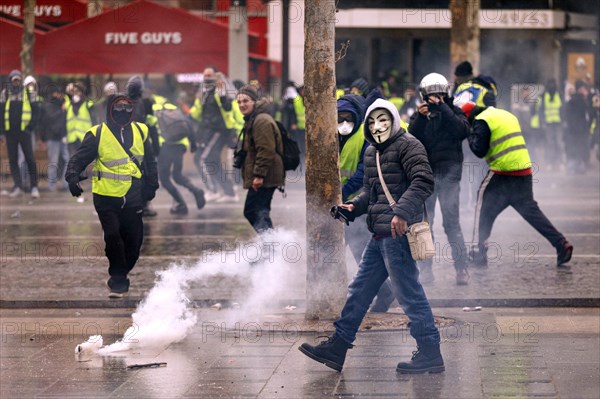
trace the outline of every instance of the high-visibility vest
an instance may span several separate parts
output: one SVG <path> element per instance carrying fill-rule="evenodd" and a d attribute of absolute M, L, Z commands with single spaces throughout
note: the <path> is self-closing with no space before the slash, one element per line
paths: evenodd
<path fill-rule="evenodd" d="M 240 110 L 237 101 L 233 101 L 232 104 L 232 115 L 234 123 L 233 129 L 234 128 L 236 133 L 239 133 L 243 128 L 245 123 L 244 119 L 244 116 Z"/>
<path fill-rule="evenodd" d="M 545 92 L 544 95 L 544 117 L 546 123 L 561 123 L 560 110 L 562 105 L 562 101 L 557 91 L 551 98 L 550 93 Z"/>
<path fill-rule="evenodd" d="M 92 192 L 100 195 L 112 197 L 121 197 L 125 196 L 131 187 L 133 177 L 138 178 L 142 178 L 142 172 L 126 153 L 121 144 L 105 123 L 100 125 L 100 140 L 98 144 L 98 154 L 92 172 Z M 143 163 L 144 155 L 144 143 L 148 136 L 148 127 L 138 122 L 131 123 L 133 135 L 133 143 L 130 150 L 140 165 Z M 95 137 L 97 133 L 98 125 L 96 125 L 89 130 Z"/>
<path fill-rule="evenodd" d="M 296 125 L 297 129 L 305 129 L 305 109 L 303 99 L 303 97 L 299 95 L 293 100 L 294 109 L 296 116 Z"/>
<path fill-rule="evenodd" d="M 396 96 L 395 97 L 391 97 L 387 100 L 390 101 L 396 107 L 399 112 L 405 102 L 404 98 Z"/>
<path fill-rule="evenodd" d="M 235 121 L 231 111 L 227 111 L 223 108 L 220 97 L 218 94 L 217 90 L 215 90 L 214 95 L 216 103 L 219 109 L 224 122 L 227 129 L 231 129 L 235 127 Z M 202 117 L 202 110 L 203 106 L 200 100 L 201 99 L 197 97 L 190 111 L 192 118 L 196 120 L 201 121 Z"/>
<path fill-rule="evenodd" d="M 345 93 L 344 89 L 336 89 L 335 96 L 336 94 L 336 100 L 338 100 L 340 98 L 345 95 Z"/>
<path fill-rule="evenodd" d="M 509 172 L 523 170 L 531 167 L 531 162 L 525 142 L 517 117 L 505 110 L 498 109 L 494 107 L 489 107 L 474 118 L 485 121 L 491 132 L 490 147 L 484 158 L 492 171 Z"/>
<path fill-rule="evenodd" d="M 339 161 L 341 181 L 342 185 L 346 183 L 356 172 L 360 160 L 360 156 L 365 140 L 363 130 L 364 126 L 362 123 L 358 130 L 345 142 L 341 152 Z"/>
<path fill-rule="evenodd" d="M 541 105 L 541 101 L 542 101 L 541 97 L 537 97 L 536 100 L 535 110 L 534 113 L 531 118 L 530 123 L 530 127 L 534 129 L 539 129 L 540 127 L 539 114 L 539 110 Z"/>
<path fill-rule="evenodd" d="M 76 115 L 71 102 L 68 105 L 66 117 L 67 141 L 69 143 L 73 143 L 77 141 L 83 141 L 85 134 L 92 126 L 92 121 L 89 109 L 94 103 L 91 101 L 83 101 Z"/>
<path fill-rule="evenodd" d="M 20 130 L 24 131 L 29 124 L 31 120 L 32 116 L 32 111 L 28 93 L 26 88 L 24 86 L 23 91 L 22 109 Z M 10 131 L 10 106 L 11 102 L 9 96 L 5 104 L 4 115 L 4 127 L 6 132 Z"/>

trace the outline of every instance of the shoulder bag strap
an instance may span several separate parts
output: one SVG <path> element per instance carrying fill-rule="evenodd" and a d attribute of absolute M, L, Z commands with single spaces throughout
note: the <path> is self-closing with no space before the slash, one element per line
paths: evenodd
<path fill-rule="evenodd" d="M 378 176 L 386 197 L 389 203 L 390 207 L 394 208 L 395 202 L 383 178 L 380 162 L 380 155 L 378 149 L 376 152 L 376 160 Z"/>
<path fill-rule="evenodd" d="M 383 178 L 380 162 L 379 151 L 376 151 L 376 160 L 378 175 L 380 181 L 385 194 L 388 201 L 391 207 L 393 208 L 396 203 L 393 198 Z M 428 218 L 427 211 L 425 204 L 423 204 L 424 211 L 423 220 L 428 222 Z"/>

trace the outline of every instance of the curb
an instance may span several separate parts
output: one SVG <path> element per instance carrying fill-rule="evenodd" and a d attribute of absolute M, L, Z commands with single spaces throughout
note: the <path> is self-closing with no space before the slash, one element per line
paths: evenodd
<path fill-rule="evenodd" d="M 456 308 L 480 306 L 485 307 L 525 307 L 529 308 L 544 307 L 556 307 L 589 308 L 600 307 L 600 298 L 504 298 L 500 299 L 490 298 L 482 298 L 480 299 L 434 299 L 428 300 L 433 308 Z M 73 308 L 82 309 L 105 308 L 109 309 L 136 308 L 143 298 L 139 297 L 130 297 L 126 299 L 70 300 L 0 300 L 0 309 L 66 309 Z M 201 299 L 192 301 L 193 306 L 199 308 L 208 308 L 216 303 L 220 303 L 224 308 L 231 307 L 235 301 L 228 299 Z M 284 307 L 290 305 L 305 307 L 305 300 L 290 300 L 276 304 L 275 307 Z"/>

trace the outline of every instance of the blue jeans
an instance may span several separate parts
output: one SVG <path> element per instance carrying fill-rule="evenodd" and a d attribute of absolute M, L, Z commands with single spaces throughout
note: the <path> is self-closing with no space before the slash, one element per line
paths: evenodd
<path fill-rule="evenodd" d="M 57 182 L 64 182 L 65 178 L 66 167 L 69 160 L 69 153 L 67 144 L 62 142 L 61 140 L 48 140 L 47 144 L 48 160 L 48 167 L 47 172 L 49 188 L 51 189 L 55 188 Z M 58 176 L 60 171 L 60 177 Z"/>
<path fill-rule="evenodd" d="M 439 344 L 440 340 L 439 332 L 435 324 L 431 308 L 424 291 L 418 280 L 419 273 L 415 263 L 411 256 L 407 239 L 404 235 L 394 239 L 390 237 L 379 239 L 371 239 L 366 247 L 356 275 L 350 285 L 347 299 L 340 318 L 334 322 L 337 335 L 348 343 L 354 342 L 359 327 L 373 299 L 386 279 L 390 277 L 391 283 L 398 300 L 410 321 L 410 333 L 419 346 Z"/>

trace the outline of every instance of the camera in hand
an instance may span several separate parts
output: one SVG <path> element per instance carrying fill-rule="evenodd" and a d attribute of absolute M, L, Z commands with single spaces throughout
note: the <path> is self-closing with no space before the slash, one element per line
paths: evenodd
<path fill-rule="evenodd" d="M 244 162 L 246 155 L 246 151 L 242 149 L 234 151 L 233 167 L 237 169 L 241 169 L 244 163 Z"/>

